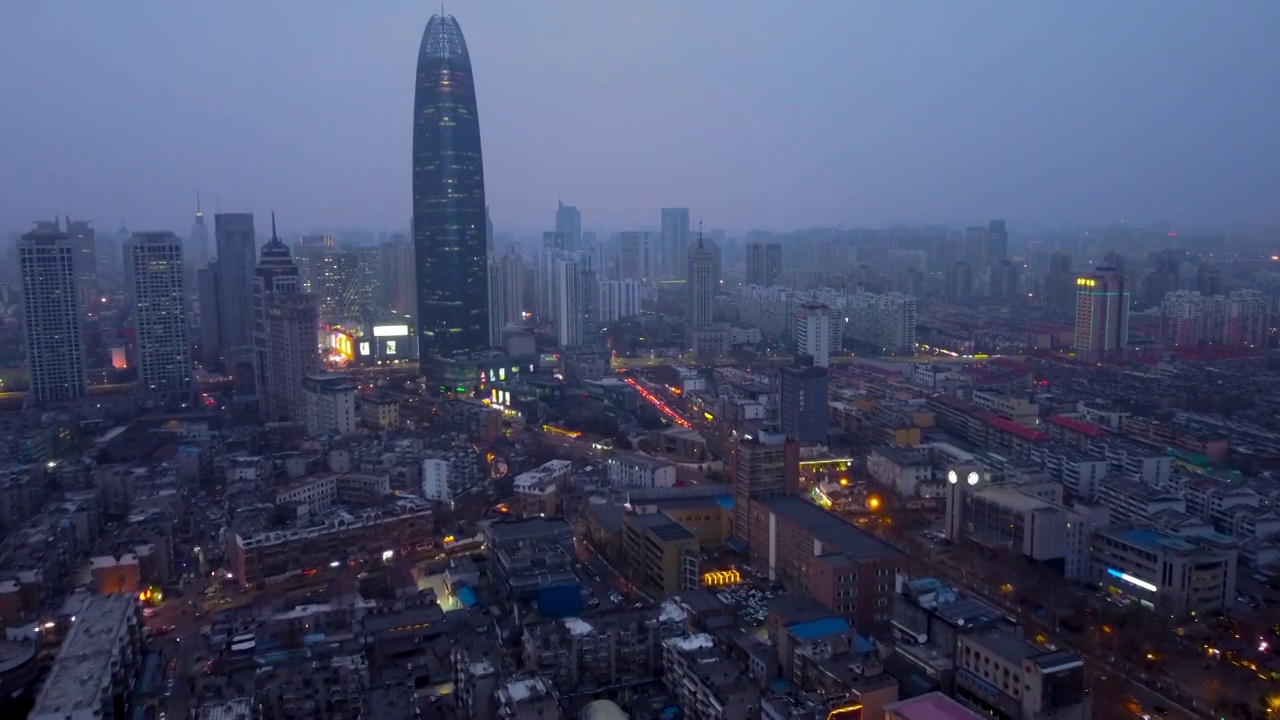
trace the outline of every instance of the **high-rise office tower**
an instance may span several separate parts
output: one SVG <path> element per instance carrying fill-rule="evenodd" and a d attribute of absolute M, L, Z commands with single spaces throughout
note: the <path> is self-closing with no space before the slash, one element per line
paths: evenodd
<path fill-rule="evenodd" d="M 604 244 L 598 241 L 596 233 L 591 231 L 584 231 L 582 234 L 582 252 L 589 254 L 590 269 L 599 277 L 604 278 L 607 274 L 607 267 L 604 261 Z"/>
<path fill-rule="evenodd" d="M 715 283 L 715 255 L 713 249 L 700 236 L 694 245 L 688 250 L 687 271 L 687 286 L 686 323 L 690 330 L 702 329 L 712 324 L 715 319 L 714 303 L 716 290 Z"/>
<path fill-rule="evenodd" d="M 413 222 L 418 300 L 417 318 L 424 372 L 429 370 L 431 357 L 454 357 L 485 350 L 489 343 L 488 321 L 485 193 L 481 141 L 472 68 L 463 34 L 453 15 L 431 17 L 424 31 L 418 56 L 413 135 Z"/>
<path fill-rule="evenodd" d="M 492 347 L 502 347 L 503 331 L 507 323 L 506 313 L 507 303 L 505 294 L 507 287 L 505 276 L 505 267 L 501 258 L 491 258 L 488 264 L 488 289 L 489 319 L 488 326 L 490 335 L 489 342 Z"/>
<path fill-rule="evenodd" d="M 754 242 L 748 244 L 746 248 L 746 284 L 764 287 L 771 287 L 778 284 L 781 274 L 782 249 L 780 243 L 770 243 Z"/>
<path fill-rule="evenodd" d="M 126 285 L 129 295 L 133 322 L 136 333 L 135 351 L 140 389 L 146 394 L 175 400 L 188 397 L 193 390 L 190 345 L 187 338 L 186 305 L 186 286 L 183 274 L 182 242 L 172 232 L 139 232 L 126 243 L 124 251 Z"/>
<path fill-rule="evenodd" d="M 534 274 L 534 311 L 540 321 L 550 322 L 555 320 L 558 307 L 556 303 L 554 287 L 556 262 L 564 255 L 563 251 L 551 249 L 544 249 L 537 254 L 537 264 Z"/>
<path fill-rule="evenodd" d="M 969 299 L 973 292 L 973 275 L 972 266 L 963 261 L 959 261 L 947 268 L 945 275 L 945 295 L 948 301 L 960 301 Z"/>
<path fill-rule="evenodd" d="M 76 279 L 77 289 L 82 307 L 88 312 L 93 312 L 95 308 L 94 300 L 98 297 L 97 286 L 97 252 L 95 232 L 88 221 L 74 221 L 66 217 L 66 233 L 74 249 Z"/>
<path fill-rule="evenodd" d="M 581 215 L 577 207 L 565 205 L 559 201 L 555 217 L 556 232 L 561 234 L 563 238 L 564 249 L 576 252 L 583 249 L 582 244 Z"/>
<path fill-rule="evenodd" d="M 686 263 L 688 256 L 690 225 L 689 208 L 661 208 L 661 242 L 659 250 L 662 278 L 684 278 L 686 274 Z"/>
<path fill-rule="evenodd" d="M 723 240 L 719 242 L 708 236 L 704 241 L 711 251 L 713 256 L 713 287 L 717 293 L 720 291 L 723 279 Z"/>
<path fill-rule="evenodd" d="M 828 374 L 826 369 L 819 367 L 801 367 L 783 367 L 780 372 L 779 404 L 781 425 L 783 432 L 805 444 L 817 444 L 826 445 L 828 441 Z"/>
<path fill-rule="evenodd" d="M 576 253 L 563 253 L 554 260 L 552 289 L 554 310 L 554 322 L 558 344 L 562 349 L 582 345 L 592 304 L 590 296 L 593 290 L 586 258 Z"/>
<path fill-rule="evenodd" d="M 1123 351 L 1128 345 L 1129 329 L 1129 312 L 1131 300 L 1131 288 L 1125 276 L 1109 266 L 1097 267 L 1094 272 L 1076 279 L 1076 306 L 1074 344 L 1075 350 L 1096 358 L 1115 352 Z"/>
<path fill-rule="evenodd" d="M 1169 249 L 1150 254 L 1147 259 L 1152 266 L 1151 271 L 1145 276 L 1143 286 L 1145 304 L 1150 305 L 1158 305 L 1168 293 L 1181 289 L 1181 268 L 1183 256 L 1183 251 Z"/>
<path fill-rule="evenodd" d="M 989 259 L 989 255 L 993 242 L 988 228 L 980 226 L 974 226 L 966 229 L 963 238 L 962 259 L 973 272 L 979 273 L 986 268 Z"/>
<path fill-rule="evenodd" d="M 599 294 L 598 303 L 599 319 L 601 323 L 609 323 L 640 314 L 640 284 L 633 280 L 606 280 L 598 283 L 598 290 Z"/>
<path fill-rule="evenodd" d="M 815 367 L 828 368 L 832 349 L 839 349 L 838 322 L 831 307 L 819 303 L 803 302 L 796 305 L 795 311 L 794 332 L 797 353 L 812 356 Z"/>
<path fill-rule="evenodd" d="M 547 231 L 543 233 L 542 248 L 545 251 L 562 251 L 567 249 L 566 244 L 566 237 L 564 233 L 557 231 Z"/>
<path fill-rule="evenodd" d="M 43 224 L 19 238 L 18 254 L 23 295 L 23 313 L 29 381 L 29 397 L 39 404 L 83 398 L 86 394 L 85 355 L 83 332 L 83 313 L 76 282 L 76 246 L 66 234 L 59 231 L 54 224 Z"/>
<path fill-rule="evenodd" d="M 1075 289 L 1071 257 L 1065 253 L 1054 252 L 1049 255 L 1048 264 L 1048 270 L 1044 277 L 1043 295 L 1048 306 L 1058 310 L 1064 310 L 1073 307 L 1073 293 Z"/>
<path fill-rule="evenodd" d="M 360 245 L 347 249 L 337 248 L 331 236 L 306 236 L 295 246 L 294 261 L 299 271 L 301 291 L 316 294 L 321 321 L 340 322 L 351 319 L 365 320 L 379 316 L 386 308 L 382 269 L 383 251 L 378 246 Z"/>
<path fill-rule="evenodd" d="M 206 362 L 219 354 L 221 346 L 220 335 L 218 276 L 217 258 L 211 260 L 206 267 L 197 270 L 197 297 L 200 338 L 201 358 Z"/>
<path fill-rule="evenodd" d="M 650 277 L 650 233 L 646 231 L 627 231 L 619 233 L 616 279 L 625 280 L 648 281 Z"/>
<path fill-rule="evenodd" d="M 1197 268 L 1196 277 L 1196 290 L 1205 296 L 1214 296 L 1223 294 L 1223 284 L 1221 272 L 1218 268 L 1208 263 L 1202 261 Z"/>
<path fill-rule="evenodd" d="M 1007 299 L 1022 296 L 1023 292 L 1021 285 L 1022 273 L 1022 265 L 1014 263 L 1007 259 L 995 261 L 987 269 L 988 297 Z"/>
<path fill-rule="evenodd" d="M 100 235 L 95 230 L 93 239 L 95 248 L 96 276 L 99 282 L 120 282 L 123 278 L 123 272 L 121 264 L 123 257 L 122 249 L 123 243 L 130 236 L 126 234 L 122 237 L 110 232 L 105 232 Z"/>
<path fill-rule="evenodd" d="M 502 271 L 502 277 L 504 284 L 503 295 L 504 307 L 502 315 L 505 324 L 521 322 L 524 309 L 526 269 L 522 257 L 511 248 L 501 257 Z"/>
<path fill-rule="evenodd" d="M 389 243 L 382 244 L 384 280 L 390 309 L 399 314 L 412 316 L 417 310 L 415 284 L 414 245 L 406 235 L 393 235 Z"/>
<path fill-rule="evenodd" d="M 123 223 L 113 234 L 104 232 L 102 236 L 95 235 L 95 240 L 98 245 L 97 254 L 98 269 L 101 277 L 106 278 L 119 282 L 123 282 L 123 270 L 122 265 L 124 244 L 128 241 L 132 234 Z"/>
<path fill-rule="evenodd" d="M 373 245 L 361 245 L 353 247 L 349 251 L 354 258 L 354 268 L 352 282 L 349 289 L 349 298 L 352 316 L 367 321 L 377 319 L 387 310 L 387 296 L 381 280 L 383 274 L 381 249 Z"/>
<path fill-rule="evenodd" d="M 196 201 L 196 209 L 190 234 L 187 250 L 184 254 L 184 266 L 198 270 L 206 267 L 211 257 L 208 230 L 201 207 L 199 194 L 197 192 Z"/>
<path fill-rule="evenodd" d="M 1005 219 L 994 219 L 989 222 L 987 237 L 988 242 L 986 256 L 988 265 L 999 263 L 1008 259 L 1008 234 Z"/>
<path fill-rule="evenodd" d="M 253 215 L 249 213 L 217 213 L 215 217 L 215 236 L 217 247 L 218 288 L 221 349 L 225 352 L 236 348 L 253 347 L 252 317 L 248 300 L 253 297 L 254 277 L 257 257 Z"/>
<path fill-rule="evenodd" d="M 260 260 L 254 274 L 252 301 L 256 382 L 261 414 L 268 422 L 305 420 L 304 378 L 319 371 L 319 358 L 317 341 L 318 305 L 315 295 L 302 292 L 299 270 L 292 260 L 289 248 L 277 237 L 273 215 L 271 239 L 263 246 Z"/>

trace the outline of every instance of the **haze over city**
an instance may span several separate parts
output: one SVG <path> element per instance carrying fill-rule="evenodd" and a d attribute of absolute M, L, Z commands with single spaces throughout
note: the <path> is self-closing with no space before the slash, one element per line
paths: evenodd
<path fill-rule="evenodd" d="M 438 8 L 403 0 L 10 2 L 0 21 L 0 451 L 0 717 L 4 720 L 1145 720 L 1275 720 L 1280 709 L 1280 160 L 1275 140 L 1280 3 L 887 1 L 471 1 Z"/>
<path fill-rule="evenodd" d="M 687 205 L 713 225 L 733 229 L 975 222 L 1002 215 L 1016 228 L 1168 220 L 1182 227 L 1275 221 L 1280 199 L 1280 164 L 1272 120 L 1280 113 L 1278 3 L 1124 2 L 1030 3 L 752 2 L 462 2 L 445 8 L 464 22 L 473 56 L 486 166 L 486 192 L 499 231 L 546 230 L 558 194 L 583 210 L 583 226 L 604 229 L 654 226 L 659 206 Z M 184 228 L 199 189 L 208 209 L 277 211 L 289 231 L 402 228 L 408 224 L 413 65 L 422 23 L 438 6 L 401 0 L 362 4 L 234 0 L 187 4 L 149 0 L 127 3 L 8 3 L 0 12 L 0 64 L 22 71 L 0 74 L 0 92 L 10 103 L 0 136 L 0 228 L 16 229 L 59 212 L 94 219 L 99 227 Z"/>

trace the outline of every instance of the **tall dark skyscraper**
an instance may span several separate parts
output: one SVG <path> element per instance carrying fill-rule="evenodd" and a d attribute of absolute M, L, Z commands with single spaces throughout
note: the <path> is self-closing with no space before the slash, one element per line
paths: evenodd
<path fill-rule="evenodd" d="M 214 219 L 217 248 L 219 339 L 223 351 L 239 348 L 251 348 L 253 343 L 252 318 L 247 300 L 252 297 L 254 270 L 257 262 L 256 241 L 253 215 L 249 213 L 216 213 Z"/>
<path fill-rule="evenodd" d="M 432 357 L 455 357 L 483 350 L 489 347 L 486 245 L 487 222 L 480 132 L 471 63 L 462 32 L 453 15 L 431 17 L 423 34 L 418 59 L 413 128 L 413 215 L 419 344 L 425 373 Z"/>
<path fill-rule="evenodd" d="M 780 370 L 780 418 L 783 432 L 807 445 L 819 444 L 826 445 L 828 441 L 828 374 L 826 369 L 821 367 L 787 367 Z"/>
<path fill-rule="evenodd" d="M 778 284 L 781 274 L 782 246 L 778 243 L 751 242 L 747 245 L 745 262 L 746 266 L 746 284 L 764 287 L 771 287 Z"/>

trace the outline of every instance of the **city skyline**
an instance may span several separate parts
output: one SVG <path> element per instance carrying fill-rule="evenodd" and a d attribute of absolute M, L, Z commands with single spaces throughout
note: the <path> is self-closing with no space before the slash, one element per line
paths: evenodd
<path fill-rule="evenodd" d="M 1264 3 L 1244 4 L 1229 16 L 1192 3 L 1112 5 L 1096 1 L 1061 10 L 991 3 L 975 8 L 828 5 L 802 15 L 762 2 L 739 14 L 718 6 L 572 7 L 550 11 L 567 42 L 551 42 L 526 28 L 549 12 L 506 2 L 466 8 L 462 19 L 478 48 L 490 166 L 487 194 L 500 232 L 552 228 L 556 196 L 581 209 L 583 228 L 651 229 L 661 207 L 688 206 L 718 227 L 776 229 L 944 222 L 962 226 L 986 217 L 1006 216 L 1013 228 L 1169 220 L 1181 226 L 1273 221 L 1278 169 L 1265 122 L 1278 100 L 1256 90 L 1278 50 L 1265 39 L 1280 9 Z M 280 6 L 230 2 L 214 8 L 175 8 L 145 3 L 129 8 L 89 8 L 65 18 L 42 6 L 9 9 L 0 56 L 28 69 L 0 80 L 5 96 L 40 100 L 44 111 L 14 117 L 0 156 L 22 171 L 0 187 L 0 229 L 21 231 L 31 218 L 71 213 L 112 230 L 122 217 L 132 229 L 189 227 L 195 190 L 200 190 L 206 212 L 277 209 L 306 228 L 399 229 L 409 213 L 406 64 L 430 8 L 390 2 L 358 17 L 314 17 L 307 45 L 338 48 L 330 54 L 290 53 L 293 15 Z M 55 21 L 67 52 L 37 53 L 30 43 Z M 785 89 L 788 102 L 770 102 L 752 89 L 764 85 Z M 736 51 L 722 54 L 708 37 L 734 36 Z M 776 43 L 789 47 L 787 63 L 774 62 Z M 200 27 L 208 33 L 165 33 L 177 27 Z M 627 105 L 625 122 L 607 109 Z M 245 172 L 254 167 L 283 168 L 279 173 Z"/>

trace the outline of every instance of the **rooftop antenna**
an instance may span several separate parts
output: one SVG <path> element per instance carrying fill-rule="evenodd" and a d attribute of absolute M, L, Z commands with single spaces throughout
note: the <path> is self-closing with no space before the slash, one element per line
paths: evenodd
<path fill-rule="evenodd" d="M 196 194 L 197 216 L 202 216 L 201 207 L 200 192 L 197 188 Z"/>
<path fill-rule="evenodd" d="M 276 230 L 276 223 L 274 209 L 271 212 L 271 221 L 272 233 L 271 240 L 274 244 L 279 242 Z"/>
<path fill-rule="evenodd" d="M 703 225 L 701 216 L 700 214 L 698 225 L 698 239 L 699 247 L 703 247 L 703 234 L 702 225 Z"/>

